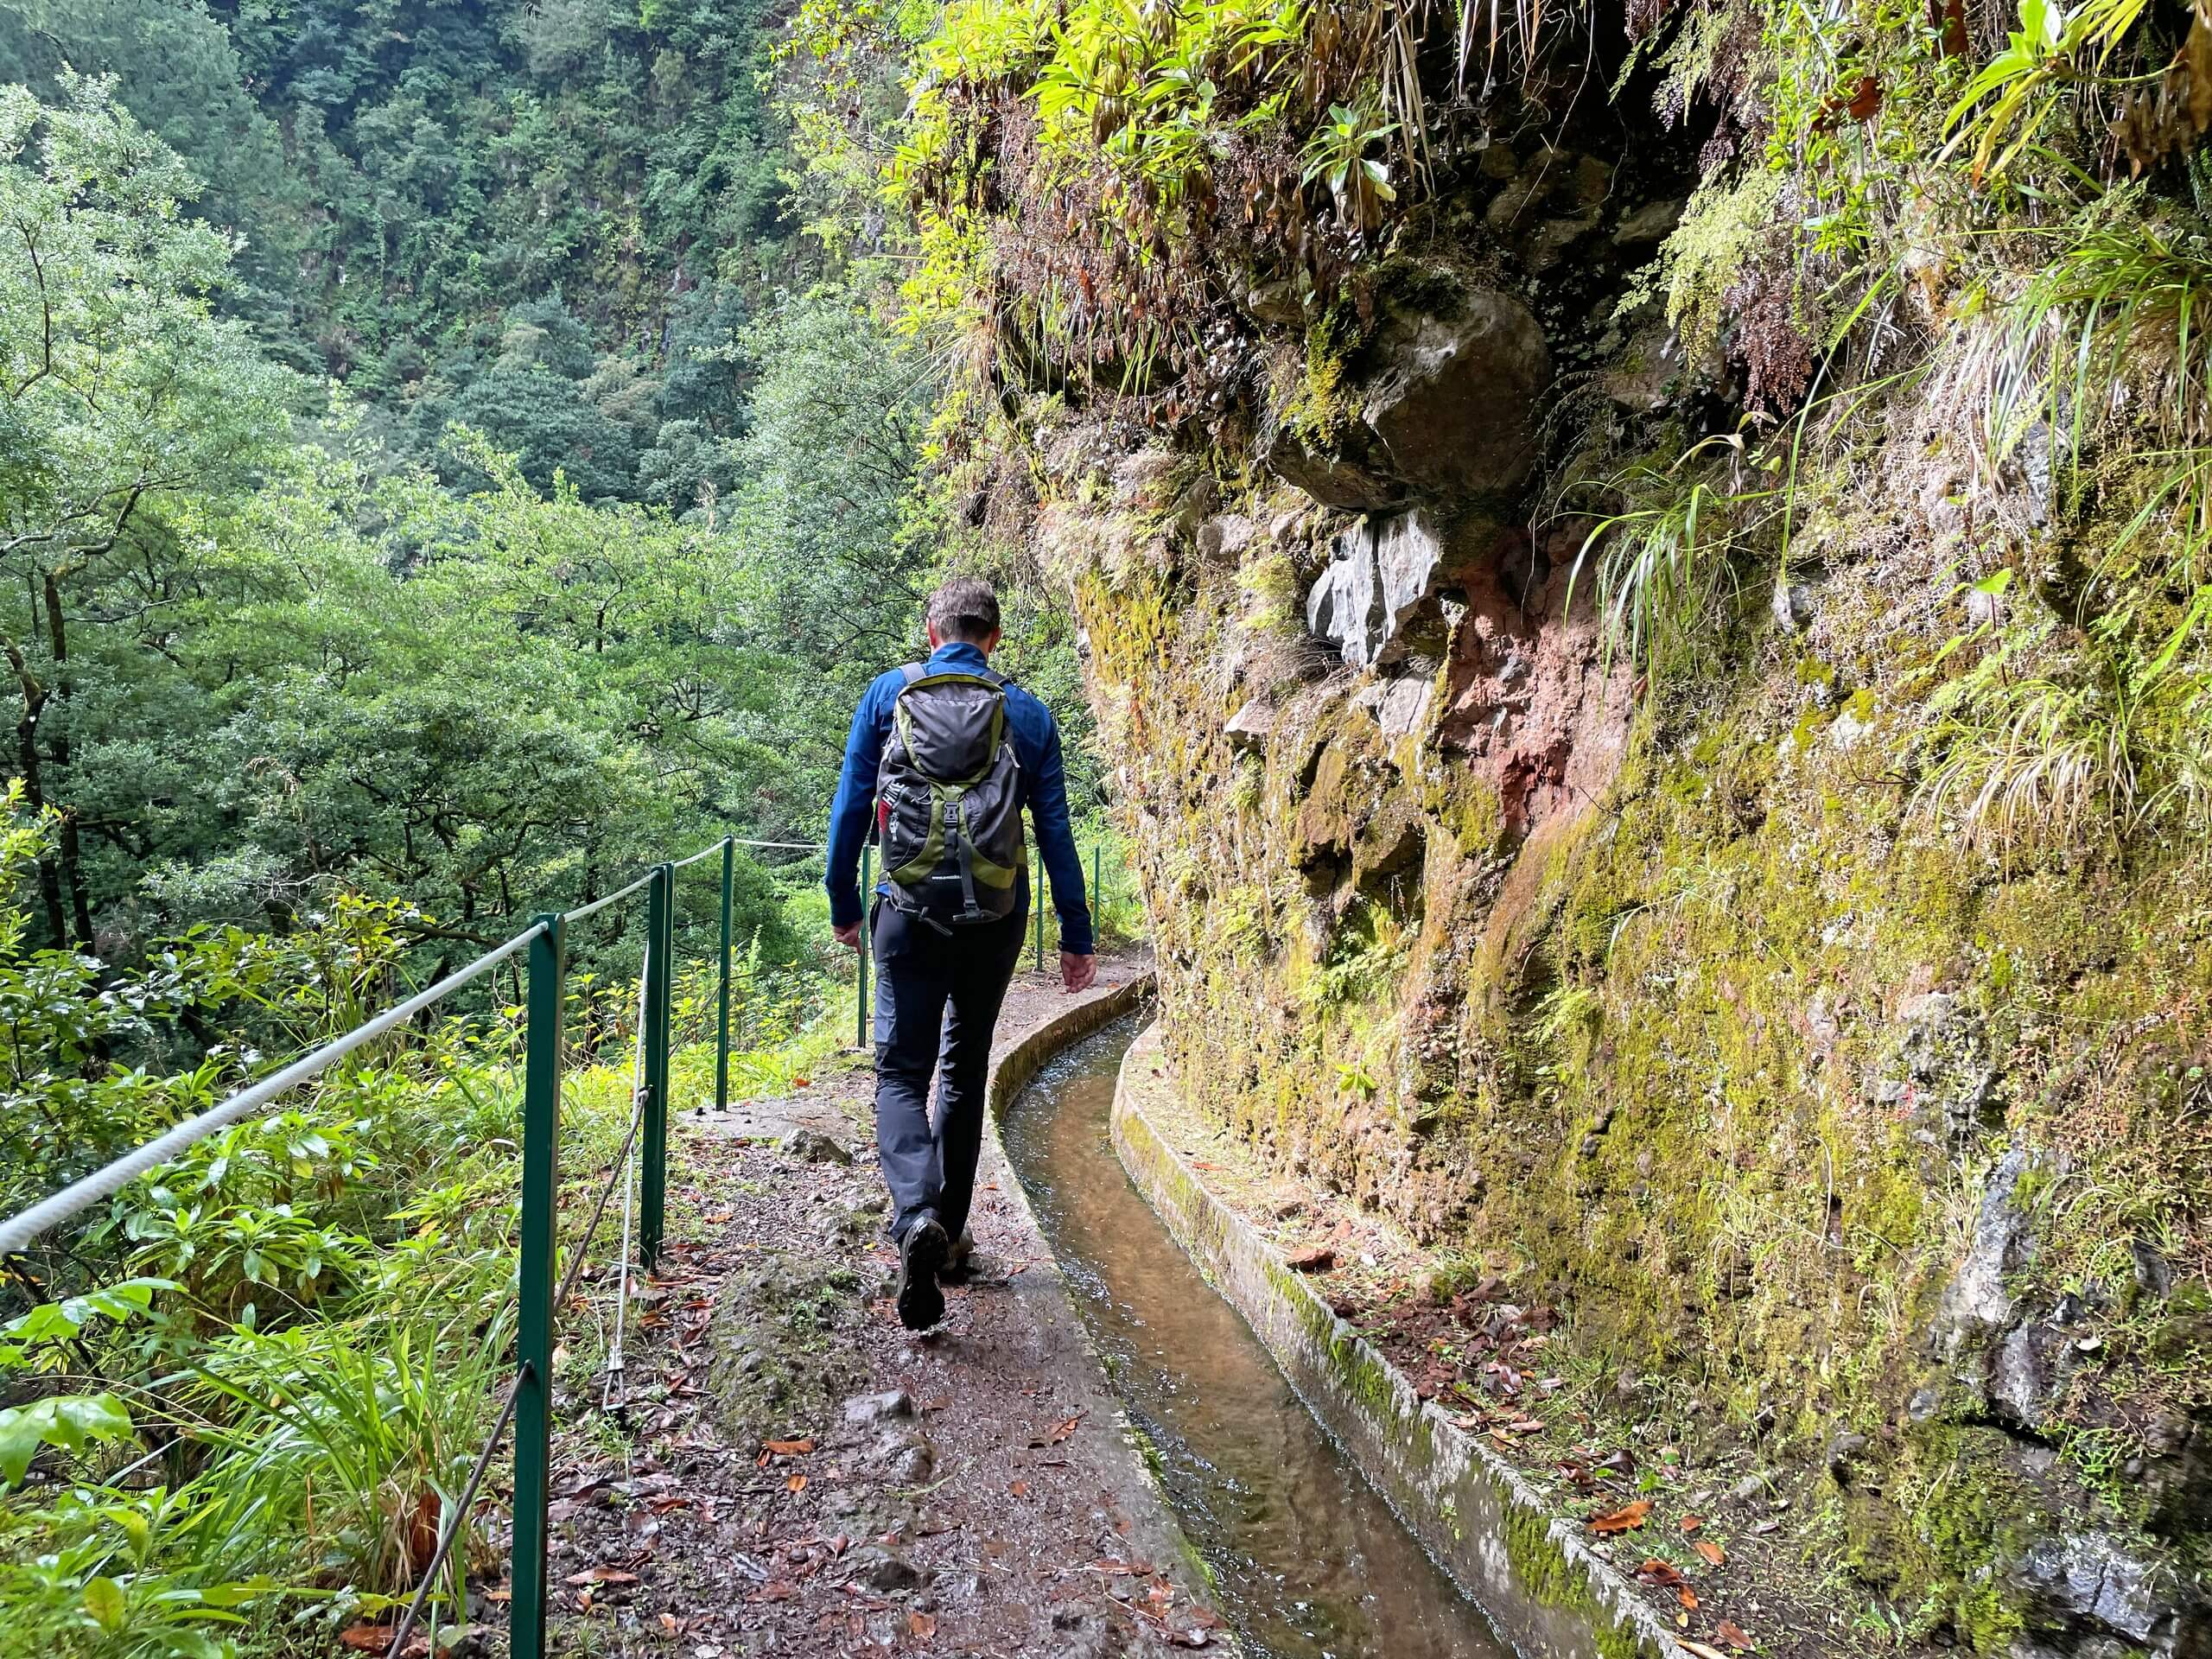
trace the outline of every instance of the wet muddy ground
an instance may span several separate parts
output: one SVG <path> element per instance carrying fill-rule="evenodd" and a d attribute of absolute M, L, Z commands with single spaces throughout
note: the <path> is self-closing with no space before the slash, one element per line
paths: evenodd
<path fill-rule="evenodd" d="M 893 1269 L 867 1126 L 869 1073 L 854 1066 L 815 1079 L 787 1111 L 760 1102 L 728 1116 L 684 1114 L 673 1137 L 668 1247 L 660 1274 L 644 1287 L 618 1396 L 605 1401 L 603 1376 L 575 1377 L 559 1404 L 552 1533 L 556 1652 L 667 1653 L 702 1659 L 757 1654 L 1066 1656 L 1156 1654 L 1219 1643 L 1217 1617 L 1192 1594 L 1199 1580 L 1126 1436 L 1062 1283 L 1007 1172 L 988 1148 L 974 1227 L 985 1261 L 972 1284 L 949 1287 L 949 1315 L 937 1333 L 918 1338 L 899 1328 L 887 1294 Z M 1002 1043 L 1066 1005 L 1056 984 L 1024 973 L 1001 1026 Z M 1124 961 L 1101 973 L 1112 984 L 1141 967 Z"/>

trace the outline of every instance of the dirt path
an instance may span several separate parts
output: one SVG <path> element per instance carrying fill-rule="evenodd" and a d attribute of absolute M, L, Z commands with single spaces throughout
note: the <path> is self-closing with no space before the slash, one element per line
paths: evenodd
<path fill-rule="evenodd" d="M 683 1113 L 674 1142 L 664 1272 L 645 1288 L 616 1402 L 602 1408 L 603 1378 L 577 1379 L 561 1407 L 553 1522 L 556 1652 L 667 1652 L 702 1659 L 756 1654 L 1107 1656 L 1225 1643 L 1087 1346 L 1062 1280 L 991 1140 L 973 1224 L 986 1263 L 971 1286 L 950 1287 L 945 1325 L 922 1339 L 899 1328 L 887 1295 L 895 1258 L 880 1236 L 883 1208 L 868 1122 L 873 1075 L 857 1058 L 785 1101 L 752 1103 L 727 1115 Z M 1054 982 L 1020 975 L 1001 1028 L 1001 1050 L 1070 1005 Z M 1141 963 L 1103 963 L 1097 996 L 1127 982 Z"/>

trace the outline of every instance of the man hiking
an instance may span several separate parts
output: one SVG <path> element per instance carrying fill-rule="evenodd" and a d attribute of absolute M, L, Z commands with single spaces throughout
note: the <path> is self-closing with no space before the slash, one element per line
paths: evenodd
<path fill-rule="evenodd" d="M 988 582 L 956 577 L 933 592 L 926 608 L 928 660 L 881 674 L 862 696 L 852 724 L 830 818 L 825 881 L 837 940 L 858 950 L 862 906 L 855 874 L 862 844 L 872 833 L 880 839 L 882 876 L 869 900 L 875 969 L 876 1140 L 900 1262 L 895 1305 L 906 1327 L 925 1331 L 944 1316 L 939 1272 L 964 1267 L 973 1243 L 966 1230 L 981 1141 L 986 1077 L 995 1024 L 1021 949 L 1032 892 L 1020 813 L 1029 810 L 1059 923 L 1060 969 L 1068 992 L 1084 990 L 1095 978 L 1091 921 L 1070 823 L 1059 735 L 1046 706 L 988 665 L 1001 635 L 999 601 Z M 934 1128 L 928 1096 L 932 1071 L 939 1072 Z"/>

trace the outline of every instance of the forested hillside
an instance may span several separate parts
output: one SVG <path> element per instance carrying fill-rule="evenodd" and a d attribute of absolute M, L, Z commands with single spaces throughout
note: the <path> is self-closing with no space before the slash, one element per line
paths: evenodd
<path fill-rule="evenodd" d="M 648 852 L 734 830 L 772 841 L 810 838 L 855 685 L 906 649 L 913 593 L 939 556 L 934 508 L 917 472 L 938 378 L 928 355 L 901 347 L 852 236 L 831 257 L 791 232 L 770 34 L 748 11 L 461 6 L 216 9 L 133 1 L 0 9 L 0 73 L 29 88 L 10 115 L 10 395 L 9 536 L 20 570 L 10 621 L 27 806 L 57 814 L 39 906 L 48 938 L 126 958 L 158 934 L 207 920 L 277 925 L 334 884 L 406 899 L 458 941 L 486 937 L 533 903 L 592 896 Z M 747 917 L 780 958 L 796 948 L 772 893 L 753 882 Z M 1035 671 L 1065 679 L 1050 639 L 1030 632 Z"/>
<path fill-rule="evenodd" d="M 927 457 L 944 365 L 899 324 L 865 217 L 802 238 L 782 106 L 810 88 L 764 18 L 709 8 L 122 3 L 0 6 L 0 629 L 14 718 L 0 860 L 0 1003 L 10 1011 L 0 1211 L 20 1208 L 511 938 L 533 913 L 586 903 L 725 835 L 789 844 L 738 855 L 733 1011 L 738 1087 L 786 1082 L 832 1039 L 823 1013 L 852 982 L 827 938 L 816 843 L 858 688 L 916 647 L 916 597 L 959 548 Z M 471 986 L 405 1040 L 384 1043 L 42 1241 L 0 1287 L 0 1653 L 134 1655 L 315 1651 L 408 1589 L 497 1406 L 491 1382 L 513 1341 L 522 977 L 509 970 Z M 606 1162 L 628 1116 L 644 911 L 630 905 L 571 932 L 566 1179 Z M 1009 666 L 1081 721 L 1066 622 L 1010 597 Z M 712 901 L 678 906 L 676 1045 L 712 1037 L 702 962 L 715 932 Z M 1096 809 L 1093 768 L 1071 743 L 1078 810 Z M 497 1562 L 472 1531 L 459 1567 Z"/>

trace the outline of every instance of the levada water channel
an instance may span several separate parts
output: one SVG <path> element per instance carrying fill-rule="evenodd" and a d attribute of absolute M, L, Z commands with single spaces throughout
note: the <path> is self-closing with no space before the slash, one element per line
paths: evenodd
<path fill-rule="evenodd" d="M 1243 1319 L 1207 1285 L 1125 1176 L 1109 1141 L 1109 1117 L 1118 1065 L 1138 1027 L 1134 1019 L 1115 1025 L 1050 1062 L 1007 1111 L 1001 1127 L 1005 1145 L 1129 1415 L 1156 1448 L 1165 1490 L 1183 1526 L 1217 1580 L 1220 1604 L 1249 1653 L 1273 1659 L 1503 1659 L 1510 1653 L 1299 1401 Z"/>

